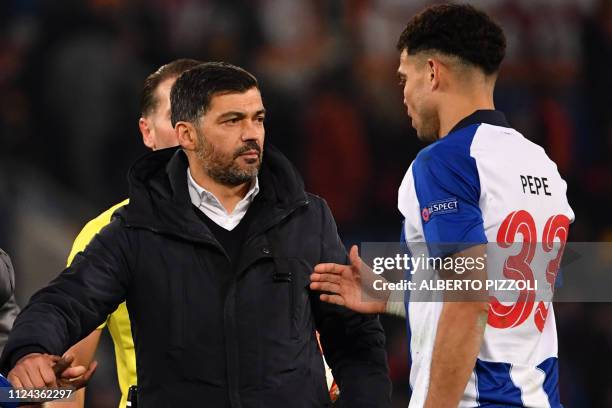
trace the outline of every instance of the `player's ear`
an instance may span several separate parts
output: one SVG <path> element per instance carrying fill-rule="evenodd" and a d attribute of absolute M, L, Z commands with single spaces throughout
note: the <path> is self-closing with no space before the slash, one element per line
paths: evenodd
<path fill-rule="evenodd" d="M 439 61 L 430 57 L 427 61 L 427 73 L 431 91 L 435 90 L 439 87 L 440 83 L 440 77 L 441 65 Z"/>
<path fill-rule="evenodd" d="M 139 120 L 139 128 L 142 135 L 144 145 L 150 149 L 155 150 L 155 139 L 153 133 L 153 131 L 150 126 L 149 122 L 146 118 L 142 117 Z"/>
<path fill-rule="evenodd" d="M 197 140 L 196 142 L 197 134 L 195 128 L 193 124 L 189 122 L 180 121 L 175 124 L 175 131 L 180 146 L 187 151 L 191 151 L 196 149 L 197 145 Z"/>

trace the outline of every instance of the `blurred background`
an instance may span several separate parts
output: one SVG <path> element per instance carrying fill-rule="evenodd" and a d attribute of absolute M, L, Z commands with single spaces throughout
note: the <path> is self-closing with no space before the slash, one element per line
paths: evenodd
<path fill-rule="evenodd" d="M 423 147 L 409 126 L 395 72 L 398 64 L 395 42 L 409 18 L 432 1 L 417 0 L 206 0 L 2 0 L 0 7 L 0 245 L 12 255 L 17 275 L 18 301 L 24 306 L 31 294 L 60 272 L 76 235 L 85 222 L 127 196 L 126 173 L 132 161 L 145 152 L 137 126 L 140 92 L 144 78 L 160 65 L 179 57 L 226 61 L 243 66 L 258 76 L 268 114 L 267 137 L 284 151 L 302 171 L 308 190 L 328 199 L 346 245 L 363 241 L 393 241 L 399 238 L 401 218 L 396 206 L 398 185 L 417 152 Z M 570 202 L 577 216 L 569 237 L 574 241 L 612 241 L 612 0 L 484 0 L 470 2 L 490 12 L 504 28 L 509 44 L 496 92 L 496 106 L 505 112 L 511 125 L 545 148 L 568 183 Z M 612 308 L 610 304 L 556 304 L 560 344 L 561 396 L 566 407 L 612 407 Z M 395 407 L 406 408 L 408 400 L 408 368 L 404 321 L 385 317 Z M 119 399 L 112 348 L 107 337 L 97 355 L 101 364 L 87 395 L 89 407 L 115 407 Z"/>

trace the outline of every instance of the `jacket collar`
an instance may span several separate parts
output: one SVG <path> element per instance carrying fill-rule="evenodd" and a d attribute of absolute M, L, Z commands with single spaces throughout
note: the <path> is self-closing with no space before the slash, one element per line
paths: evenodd
<path fill-rule="evenodd" d="M 128 175 L 130 187 L 130 203 L 126 210 L 119 213 L 130 226 L 141 227 L 182 236 L 189 239 L 214 240 L 210 232 L 193 211 L 187 183 L 187 171 L 188 163 L 186 155 L 180 148 L 171 148 L 148 153 L 139 159 L 131 168 Z M 302 179 L 296 169 L 282 153 L 269 143 L 264 149 L 262 164 L 258 177 L 260 188 L 258 199 L 265 201 L 261 213 L 254 222 L 253 229 L 264 230 L 278 222 L 296 208 L 307 203 L 307 197 Z"/>

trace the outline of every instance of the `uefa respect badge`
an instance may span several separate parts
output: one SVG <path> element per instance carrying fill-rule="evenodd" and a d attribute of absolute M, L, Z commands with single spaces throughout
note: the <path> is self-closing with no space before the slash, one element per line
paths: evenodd
<path fill-rule="evenodd" d="M 421 212 L 422 218 L 424 222 L 428 222 L 432 217 L 439 215 L 458 212 L 458 201 L 455 197 L 451 197 L 446 199 L 434 201 L 423 208 Z"/>

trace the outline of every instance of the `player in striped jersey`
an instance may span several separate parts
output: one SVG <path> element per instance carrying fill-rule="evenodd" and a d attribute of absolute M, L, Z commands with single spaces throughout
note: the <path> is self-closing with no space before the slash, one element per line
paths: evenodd
<path fill-rule="evenodd" d="M 506 258 L 493 260 L 489 257 L 486 268 L 467 268 L 461 278 L 484 282 L 488 277 L 501 275 L 507 279 L 532 281 L 543 274 L 551 292 L 573 214 L 566 197 L 566 184 L 544 150 L 510 127 L 503 114 L 494 108 L 493 93 L 498 71 L 505 52 L 505 38 L 501 28 L 484 13 L 468 5 L 438 5 L 428 8 L 410 20 L 399 40 L 400 63 L 398 72 L 403 90 L 405 107 L 420 140 L 432 143 L 419 153 L 410 166 L 399 189 L 398 206 L 404 218 L 403 238 L 413 254 L 423 248 L 426 256 L 455 260 L 461 257 L 483 259 L 490 252 L 499 257 L 498 249 L 513 248 Z M 521 291 L 513 301 L 491 297 L 482 302 L 417 301 L 401 291 L 374 292 L 361 284 L 372 279 L 372 271 L 362 267 L 357 248 L 352 247 L 350 266 L 324 264 L 316 266 L 311 288 L 331 292 L 321 295 L 322 300 L 343 305 L 360 312 L 373 313 L 384 312 L 406 316 L 412 362 L 410 380 L 412 391 L 410 407 L 561 407 L 558 390 L 557 337 L 552 302 L 535 297 L 533 292 Z M 442 278 L 445 271 L 428 272 L 415 267 L 412 276 Z M 547 255 L 545 260 L 536 258 L 536 250 Z"/>

